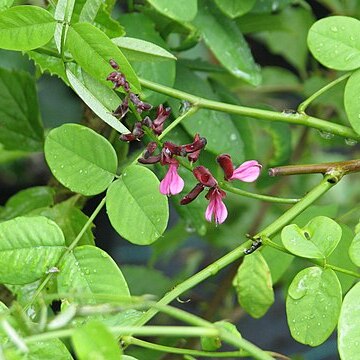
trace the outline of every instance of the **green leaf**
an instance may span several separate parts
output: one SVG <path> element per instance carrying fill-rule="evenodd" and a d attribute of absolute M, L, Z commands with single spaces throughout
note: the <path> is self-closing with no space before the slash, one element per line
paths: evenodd
<path fill-rule="evenodd" d="M 112 18 L 110 14 L 111 10 L 111 9 L 104 4 L 102 4 L 93 23 L 96 27 L 103 31 L 109 38 L 113 38 L 126 35 L 123 26 L 116 20 Z"/>
<path fill-rule="evenodd" d="M 81 11 L 79 18 L 79 22 L 87 22 L 92 23 L 95 19 L 98 12 L 103 2 L 103 0 L 87 0 L 84 5 Z"/>
<path fill-rule="evenodd" d="M 347 294 L 344 299 L 340 314 L 338 326 L 338 347 L 341 359 L 344 360 L 352 360 L 357 358 L 359 353 L 360 325 L 360 309 L 359 305 L 360 291 L 360 283 L 357 283 Z"/>
<path fill-rule="evenodd" d="M 0 48 L 11 50 L 20 50 L 24 51 L 34 49 L 45 45 L 53 37 L 55 29 L 56 21 L 49 12 L 39 7 L 26 5 L 24 6 L 16 6 L 1 12 L 0 15 Z"/>
<path fill-rule="evenodd" d="M 37 210 L 31 213 L 34 214 L 44 216 L 52 220 L 59 226 L 63 233 L 65 238 L 65 242 L 68 247 L 74 241 L 76 237 L 80 232 L 88 220 L 88 217 L 79 209 L 75 206 L 73 197 L 69 199 L 58 204 L 52 207 Z M 87 228 L 87 229 L 79 241 L 77 246 L 84 245 L 94 245 L 94 237 L 91 230 L 91 226 Z"/>
<path fill-rule="evenodd" d="M 346 225 L 341 224 L 342 232 L 342 236 L 340 241 L 338 245 L 330 256 L 327 261 L 332 265 L 352 271 L 357 272 L 357 266 L 352 263 L 349 254 L 350 250 L 349 250 L 354 234 L 351 228 Z M 343 294 L 347 293 L 355 281 L 354 277 L 337 271 L 337 276 L 340 282 L 342 289 Z"/>
<path fill-rule="evenodd" d="M 115 338 L 105 325 L 98 321 L 92 321 L 79 328 L 75 329 L 71 339 L 78 359 L 81 360 L 117 360 L 122 359 L 120 347 Z"/>
<path fill-rule="evenodd" d="M 54 129 L 49 132 L 45 142 L 45 158 L 54 176 L 65 186 L 71 190 L 86 195 L 94 195 L 103 192 L 110 184 L 113 180 L 117 169 L 117 159 L 116 154 L 112 146 L 106 139 L 89 128 L 76 124 L 65 124 L 60 127 Z"/>
<path fill-rule="evenodd" d="M 296 276 L 289 287 L 288 294 L 286 301 L 286 309 L 289 328 L 294 339 L 301 343 L 313 346 L 317 346 L 324 342 L 331 334 L 336 326 L 340 311 L 342 298 L 342 293 L 339 281 L 333 270 L 329 269 L 322 269 L 318 267 L 312 267 L 301 271 Z"/>
<path fill-rule="evenodd" d="M 155 24 L 151 19 L 140 13 L 132 13 L 120 16 L 119 20 L 126 30 L 127 36 L 147 41 L 157 45 L 166 50 L 168 50 L 168 46 L 167 44 L 156 30 L 155 28 Z M 166 86 L 173 87 L 175 81 L 176 67 L 175 61 L 171 59 L 160 61 L 131 61 L 131 64 L 138 75 L 140 77 Z M 168 97 L 167 95 L 157 93 L 147 89 L 144 89 L 143 93 L 147 101 L 155 105 L 165 102 Z M 142 27 L 137 26 L 140 22 Z"/>
<path fill-rule="evenodd" d="M 54 201 L 54 191 L 52 188 L 44 186 L 38 186 L 19 191 L 8 200 L 5 205 L 5 209 L 0 213 L 0 219 L 7 220 L 21 215 L 25 215 L 35 209 L 53 205 Z"/>
<path fill-rule="evenodd" d="M 224 67 L 234 76 L 254 85 L 258 85 L 261 81 L 260 68 L 254 61 L 251 52 L 245 39 L 235 23 L 218 12 L 212 13 L 205 3 L 199 11 L 193 23 L 198 29 L 202 35 L 207 45 Z"/>
<path fill-rule="evenodd" d="M 38 67 L 42 73 L 48 72 L 49 74 L 58 76 L 62 80 L 69 86 L 69 82 L 66 76 L 64 64 L 61 58 L 47 54 L 36 51 L 30 51 L 26 53 L 32 61 L 33 60 Z"/>
<path fill-rule="evenodd" d="M 169 2 L 168 0 L 147 0 L 158 12 L 174 20 L 181 22 L 187 22 L 193 20 L 196 15 L 197 11 L 197 0 L 189 0 L 173 1 Z"/>
<path fill-rule="evenodd" d="M 73 56 L 76 62 L 87 72 L 94 77 L 110 87 L 111 85 L 109 81 L 106 81 L 107 76 L 114 70 L 109 63 L 112 58 L 118 63 L 121 72 L 125 74 L 127 80 L 131 86 L 131 90 L 136 93 L 140 93 L 141 89 L 137 76 L 125 57 L 117 46 L 109 39 L 105 33 L 88 23 L 78 23 L 69 28 L 67 36 L 66 45 L 68 49 Z"/>
<path fill-rule="evenodd" d="M 220 112 L 216 112 L 206 109 L 202 109 L 193 115 L 183 120 L 181 124 L 193 139 L 196 132 L 207 139 L 206 149 L 216 155 L 223 153 L 227 153 L 231 155 L 233 160 L 236 165 L 244 161 L 243 147 L 244 147 L 241 136 L 232 121 L 230 115 Z M 190 92 L 195 95 L 210 99 L 217 100 L 217 96 L 215 95 L 207 81 L 202 79 L 185 67 L 178 66 L 175 88 L 185 91 Z M 177 100 L 169 99 L 169 103 L 176 117 L 180 115 L 179 110 L 181 102 Z"/>
<path fill-rule="evenodd" d="M 44 276 L 49 268 L 55 265 L 63 251 L 65 243 L 63 234 L 58 226 L 52 221 L 43 217 L 19 217 L 8 221 L 0 223 L 0 282 L 11 284 L 24 284 L 32 282 Z"/>
<path fill-rule="evenodd" d="M 352 74 L 348 80 L 346 84 L 344 95 L 344 103 L 347 116 L 350 123 L 352 127 L 356 133 L 360 134 L 360 105 L 359 101 L 358 96 L 360 89 L 360 82 L 359 84 L 360 76 L 360 70 L 358 70 Z"/>
<path fill-rule="evenodd" d="M 252 10 L 252 12 L 257 14 L 266 13 L 270 13 L 277 12 L 290 4 L 293 0 L 265 0 L 267 1 L 261 0 L 257 0 L 255 5 Z"/>
<path fill-rule="evenodd" d="M 329 68 L 346 71 L 349 70 L 353 70 L 360 67 L 360 21 L 354 18 L 343 16 L 331 16 L 317 21 L 311 28 L 309 31 L 307 42 L 310 50 L 313 55 L 320 63 Z"/>
<path fill-rule="evenodd" d="M 59 293 L 72 294 L 68 300 L 84 304 L 94 304 L 106 302 L 118 302 L 123 299 L 125 302 L 130 296 L 128 286 L 119 268 L 110 256 L 105 251 L 93 246 L 85 245 L 76 248 L 65 256 L 59 267 L 61 270 L 57 277 L 58 289 Z M 118 300 L 111 300 L 118 296 Z"/>
<path fill-rule="evenodd" d="M 115 110 L 120 103 L 120 100 L 116 107 L 109 109 L 107 108 L 110 99 L 114 99 L 114 95 L 112 94 L 111 98 L 101 99 L 101 100 L 97 97 L 105 93 L 104 89 L 105 85 L 99 82 L 99 87 L 93 87 L 93 82 L 89 80 L 90 76 L 86 77 L 85 75 L 82 81 L 69 69 L 66 70 L 67 77 L 71 85 L 74 90 L 85 103 L 91 108 L 93 112 L 97 115 L 105 122 L 110 126 L 116 130 L 121 133 L 129 133 L 129 130 L 115 117 L 110 113 Z M 107 93 L 112 92 L 112 90 L 108 89 Z M 92 91 L 96 91 L 96 94 L 92 93 Z M 83 81 L 85 81 L 87 85 L 85 85 Z"/>
<path fill-rule="evenodd" d="M 59 0 L 56 6 L 54 16 L 57 21 L 55 30 L 54 39 L 57 49 L 60 54 L 62 53 L 63 42 L 65 39 L 68 28 L 68 24 L 70 23 L 74 8 L 75 0 Z"/>
<path fill-rule="evenodd" d="M 149 245 L 158 239 L 166 229 L 169 215 L 167 197 L 161 194 L 159 190 L 159 182 L 155 175 L 147 168 L 140 166 L 130 166 L 124 171 L 119 180 L 115 181 L 108 189 L 106 199 L 106 205 L 109 218 L 112 225 L 119 234 L 127 240 L 135 244 L 142 245 Z"/>
<path fill-rule="evenodd" d="M 12 6 L 12 5 L 14 1 L 15 0 L 1 0 L 0 3 L 0 11 L 2 11 Z"/>
<path fill-rule="evenodd" d="M 326 258 L 332 253 L 341 239 L 342 231 L 341 227 L 332 219 L 323 216 L 319 216 L 312 219 L 305 227 L 301 228 L 294 224 L 284 227 L 281 233 L 282 241 L 287 250 L 296 255 L 307 258 Z"/>
<path fill-rule="evenodd" d="M 240 16 L 245 14 L 251 10 L 255 4 L 257 0 L 215 0 L 215 2 L 221 11 L 227 16 L 233 19 Z"/>
<path fill-rule="evenodd" d="M 157 61 L 162 61 L 167 59 L 176 60 L 176 57 L 166 50 L 159 46 L 150 42 L 144 40 L 128 37 L 118 37 L 112 39 L 112 42 L 118 46 L 122 51 L 129 61 L 146 61 L 150 62 Z"/>
<path fill-rule="evenodd" d="M 351 243 L 351 245 L 349 249 L 349 255 L 351 260 L 355 265 L 360 267 L 360 233 L 357 233 Z"/>
<path fill-rule="evenodd" d="M 47 360 L 51 359 L 62 360 L 73 360 L 73 358 L 65 345 L 61 340 L 57 339 L 52 339 L 45 341 L 39 341 L 28 344 L 29 352 L 24 354 L 24 353 L 17 349 L 9 349 L 4 351 L 4 356 L 5 354 L 7 360 Z"/>
<path fill-rule="evenodd" d="M 40 118 L 35 81 L 28 73 L 11 71 L 0 69 L 0 129 L 0 141 L 4 146 L 6 150 L 20 150 L 30 152 L 42 150 L 43 138 L 43 130 Z"/>
<path fill-rule="evenodd" d="M 233 285 L 235 288 L 240 305 L 254 318 L 260 318 L 265 314 L 274 301 L 274 294 L 272 286 L 272 281 L 270 271 L 266 262 L 260 252 L 254 252 L 254 253 L 245 257 L 243 262 L 240 266 L 236 275 L 233 281 Z"/>

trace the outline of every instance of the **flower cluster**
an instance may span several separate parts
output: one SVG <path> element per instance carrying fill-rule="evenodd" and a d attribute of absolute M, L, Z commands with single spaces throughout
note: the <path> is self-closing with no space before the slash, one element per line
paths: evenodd
<path fill-rule="evenodd" d="M 183 145 L 177 145 L 168 141 L 163 144 L 160 153 L 156 155 L 153 154 L 157 148 L 157 142 L 150 142 L 147 146 L 142 158 L 139 158 L 139 162 L 143 164 L 150 164 L 159 163 L 164 166 L 168 165 L 168 170 L 164 178 L 160 183 L 160 192 L 165 195 L 175 195 L 181 192 L 184 186 L 184 182 L 177 172 L 179 165 L 178 157 L 187 157 L 192 162 L 196 162 L 199 156 L 201 151 L 206 145 L 206 139 L 196 134 L 192 143 Z"/>
<path fill-rule="evenodd" d="M 191 163 L 196 162 L 207 143 L 206 139 L 198 134 L 196 134 L 192 143 L 182 145 L 178 145 L 168 141 L 161 144 L 159 140 L 148 143 L 143 155 L 138 161 L 143 164 L 152 164 L 159 163 L 160 165 L 168 167 L 167 173 L 160 183 L 160 192 L 167 196 L 179 194 L 184 189 L 184 180 L 178 175 L 178 170 L 180 163 L 178 157 L 187 157 Z M 228 212 L 223 200 L 227 195 L 220 187 L 217 181 L 208 169 L 203 166 L 198 166 L 192 171 L 198 182 L 192 190 L 180 200 L 180 204 L 185 205 L 193 201 L 204 189 L 208 189 L 206 196 L 209 201 L 205 214 L 206 221 L 210 221 L 214 220 L 216 224 L 220 224 L 224 222 L 227 217 Z M 130 86 L 122 72 L 118 71 L 119 67 L 114 60 L 110 60 L 110 64 L 115 71 L 111 72 L 106 79 L 114 83 L 114 89 L 122 87 L 126 95 L 124 99 L 117 109 L 112 114 L 120 119 L 126 115 L 129 110 L 129 100 L 140 114 L 144 111 L 150 111 L 152 106 L 140 100 L 138 96 L 130 91 Z M 258 178 L 262 166 L 255 160 L 246 161 L 235 169 L 229 154 L 222 154 L 217 157 L 217 161 L 224 172 L 224 181 L 240 180 L 246 182 L 253 182 Z M 126 141 L 140 140 L 144 136 L 146 127 L 150 129 L 156 137 L 162 134 L 165 121 L 169 117 L 171 109 L 162 105 L 158 106 L 156 118 L 152 121 L 148 115 L 140 121 L 135 122 L 133 129 L 131 133 L 121 135 L 119 140 Z M 155 153 L 159 146 L 161 147 L 160 151 L 156 154 Z"/>
<path fill-rule="evenodd" d="M 206 197 L 209 201 L 209 204 L 206 210 L 205 215 L 206 220 L 211 222 L 213 218 L 216 224 L 220 224 L 224 222 L 228 214 L 227 209 L 222 199 L 225 198 L 226 194 L 219 186 L 217 181 L 208 169 L 203 166 L 198 166 L 193 171 L 194 176 L 199 182 L 189 193 L 182 198 L 181 205 L 185 205 L 193 201 L 205 188 L 209 188 Z M 245 162 L 235 169 L 234 168 L 230 155 L 224 154 L 217 157 L 217 161 L 224 171 L 224 178 L 226 181 L 239 180 L 246 182 L 251 182 L 256 180 L 260 174 L 261 166 L 257 161 L 253 160 Z"/>

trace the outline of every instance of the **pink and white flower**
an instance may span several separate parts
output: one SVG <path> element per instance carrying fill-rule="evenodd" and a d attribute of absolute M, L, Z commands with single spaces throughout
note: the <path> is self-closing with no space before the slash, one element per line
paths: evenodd
<path fill-rule="evenodd" d="M 223 223 L 226 219 L 228 215 L 228 212 L 226 207 L 222 200 L 226 195 L 226 193 L 217 186 L 211 188 L 205 197 L 209 200 L 209 205 L 208 205 L 205 213 L 205 217 L 207 221 L 211 222 L 214 217 L 216 225 Z"/>
<path fill-rule="evenodd" d="M 172 161 L 170 162 L 168 170 L 164 178 L 160 183 L 160 192 L 165 195 L 169 196 L 171 195 L 175 195 L 179 193 L 183 190 L 184 186 L 184 181 L 178 174 L 177 170 L 179 166 L 178 160 L 172 159 Z"/>

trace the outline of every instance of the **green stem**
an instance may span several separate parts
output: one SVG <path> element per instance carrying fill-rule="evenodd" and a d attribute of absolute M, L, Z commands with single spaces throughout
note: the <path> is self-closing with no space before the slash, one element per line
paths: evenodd
<path fill-rule="evenodd" d="M 346 138 L 350 138 L 359 141 L 360 137 L 354 130 L 349 127 L 337 124 L 301 113 L 292 114 L 283 112 L 283 113 L 260 109 L 242 106 L 224 103 L 203 98 L 175 89 L 168 87 L 143 79 L 139 79 L 142 86 L 157 92 L 162 93 L 175 98 L 185 100 L 200 108 L 205 108 L 217 111 L 241 115 L 263 120 L 270 121 L 285 122 L 291 124 L 301 125 L 332 133 Z"/>
<path fill-rule="evenodd" d="M 305 113 L 306 108 L 308 107 L 311 102 L 328 90 L 340 82 L 348 78 L 352 73 L 347 73 L 332 82 L 331 82 L 316 92 L 304 101 L 299 105 L 297 111 L 300 113 Z"/>
<path fill-rule="evenodd" d="M 236 260 L 244 256 L 244 251 L 251 246 L 252 241 L 246 241 L 246 242 L 191 277 L 175 287 L 162 298 L 158 301 L 157 305 L 167 305 L 182 294 L 208 278 L 216 274 L 220 270 L 232 263 Z M 334 179 L 331 175 L 326 175 L 322 181 L 296 204 L 271 224 L 255 236 L 253 238 L 269 237 L 273 235 L 286 225 L 332 187 L 336 183 L 333 183 Z M 160 311 L 153 308 L 147 311 L 136 323 L 136 325 L 144 325 Z"/>
<path fill-rule="evenodd" d="M 125 337 L 121 339 L 127 344 L 130 345 L 134 345 L 149 349 L 166 353 L 181 354 L 195 356 L 210 357 L 221 358 L 225 357 L 229 358 L 236 357 L 245 357 L 241 351 L 223 352 L 211 352 L 203 351 L 188 349 L 176 348 L 168 346 L 160 345 L 141 340 L 136 338 L 130 337 Z"/>
<path fill-rule="evenodd" d="M 198 107 L 194 106 L 193 105 L 190 109 L 175 119 L 163 132 L 158 138 L 160 140 L 163 138 L 174 128 L 182 121 L 186 118 L 193 115 L 194 114 L 198 111 Z"/>
<path fill-rule="evenodd" d="M 70 245 L 64 252 L 60 258 L 55 266 L 58 266 L 67 254 L 71 252 L 77 245 L 81 238 L 84 234 L 85 232 L 91 224 L 102 208 L 105 205 L 106 197 L 104 197 L 91 215 L 79 233 L 74 240 Z M 49 273 L 44 279 L 39 286 L 36 291 L 34 295 L 28 304 L 24 307 L 24 311 L 25 311 L 31 306 L 42 291 L 54 275 L 54 273 Z"/>
<path fill-rule="evenodd" d="M 292 199 L 286 198 L 276 197 L 248 192 L 234 187 L 223 182 L 220 182 L 219 185 L 222 189 L 238 195 L 257 199 L 263 201 L 275 203 L 292 204 L 298 203 L 301 199 Z"/>

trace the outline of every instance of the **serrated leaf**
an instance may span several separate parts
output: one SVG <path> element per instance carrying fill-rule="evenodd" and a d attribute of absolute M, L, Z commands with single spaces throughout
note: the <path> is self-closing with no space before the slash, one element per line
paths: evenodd
<path fill-rule="evenodd" d="M 360 49 L 359 45 L 360 41 L 360 21 L 354 18 L 343 16 L 332 16 L 318 20 L 310 29 L 307 40 L 309 48 L 313 55 L 320 63 L 329 68 L 343 71 L 352 70 L 360 67 Z"/>
<path fill-rule="evenodd" d="M 341 309 L 338 326 L 338 347 L 341 359 L 344 360 L 352 360 L 357 358 L 359 353 L 360 325 L 360 309 L 359 305 L 360 291 L 360 283 L 358 283 L 345 295 Z"/>
<path fill-rule="evenodd" d="M 159 182 L 155 175 L 145 167 L 139 166 L 131 166 L 126 169 L 119 179 L 112 184 L 107 191 L 106 200 L 106 205 L 107 211 L 111 224 L 119 234 L 127 240 L 135 244 L 142 245 L 149 245 L 158 239 L 166 229 L 169 215 L 168 208 L 168 202 L 166 196 L 162 195 L 159 190 Z"/>
<path fill-rule="evenodd" d="M 353 239 L 350 246 L 349 251 L 349 255 L 351 260 L 355 265 L 360 267 L 360 233 L 357 233 Z"/>
<path fill-rule="evenodd" d="M 196 16 L 197 10 L 197 0 L 192 0 L 172 1 L 170 2 L 166 0 L 147 0 L 157 11 L 166 16 L 174 20 L 181 22 L 187 22 L 192 20 Z"/>
<path fill-rule="evenodd" d="M 89 128 L 76 124 L 65 124 L 60 127 L 54 129 L 50 131 L 46 139 L 44 148 L 46 160 L 53 174 L 63 185 L 76 192 L 86 195 L 94 195 L 103 192 L 110 184 L 113 180 L 117 169 L 117 159 L 115 151 L 111 145 L 106 139 Z"/>
<path fill-rule="evenodd" d="M 50 13 L 40 7 L 23 5 L 25 6 L 16 6 L 8 9 L 0 13 L 0 48 L 11 50 L 20 50 L 24 51 L 34 49 L 40 47 L 50 41 L 54 34 L 56 22 Z"/>
<path fill-rule="evenodd" d="M 14 219 L 0 223 L 0 282 L 10 284 L 24 284 L 32 282 L 44 276 L 49 268 L 55 265 L 65 248 L 65 242 L 64 237 L 59 227 L 52 221 L 44 217 L 19 217 Z"/>
<path fill-rule="evenodd" d="M 206 149 L 216 155 L 223 153 L 230 154 L 235 164 L 238 164 L 245 160 L 243 152 L 244 145 L 237 129 L 232 122 L 230 115 L 220 112 L 216 112 L 206 109 L 202 109 L 193 115 L 183 120 L 181 124 L 192 138 L 197 133 L 206 138 L 207 142 Z M 190 92 L 195 95 L 210 99 L 217 100 L 216 96 L 207 82 L 199 77 L 194 73 L 182 66 L 178 66 L 175 88 L 185 91 Z M 181 102 L 173 99 L 169 99 L 169 103 L 177 117 L 179 114 L 179 109 Z"/>
<path fill-rule="evenodd" d="M 326 258 L 332 253 L 341 239 L 342 231 L 341 227 L 332 219 L 323 216 L 319 216 L 314 218 L 304 227 L 300 229 L 297 225 L 293 224 L 284 227 L 281 233 L 282 241 L 287 250 L 296 255 L 307 258 Z"/>
<path fill-rule="evenodd" d="M 84 245 L 76 248 L 71 252 L 67 254 L 59 266 L 61 270 L 57 277 L 58 289 L 59 293 L 71 294 L 68 300 L 84 304 L 94 304 L 106 302 L 114 302 L 113 298 L 118 297 L 117 302 L 121 300 L 126 301 L 130 296 L 127 284 L 119 268 L 110 256 L 104 251 L 94 246 Z M 112 297 L 112 299 L 107 298 Z"/>
<path fill-rule="evenodd" d="M 52 188 L 44 186 L 38 186 L 19 191 L 8 200 L 5 205 L 5 209 L 0 213 L 0 219 L 7 220 L 21 215 L 25 215 L 35 209 L 48 206 L 53 205 L 54 201 L 54 191 Z"/>
<path fill-rule="evenodd" d="M 71 339 L 78 359 L 81 360 L 116 360 L 123 359 L 121 350 L 114 336 L 103 323 L 96 321 L 92 321 L 79 328 L 75 329 Z"/>
<path fill-rule="evenodd" d="M 329 269 L 322 269 L 318 267 L 312 267 L 301 271 L 296 276 L 289 287 L 288 294 L 286 301 L 286 309 L 289 328 L 294 339 L 301 343 L 313 346 L 321 345 L 331 334 L 336 326 L 340 311 L 342 296 L 341 286 L 337 277 L 333 270 Z"/>
<path fill-rule="evenodd" d="M 193 22 L 202 35 L 207 45 L 224 67 L 234 76 L 254 85 L 259 85 L 261 78 L 260 70 L 259 66 L 255 63 L 247 43 L 237 26 L 229 19 L 219 13 L 212 13 L 206 3 L 200 8 L 196 17 Z"/>
<path fill-rule="evenodd" d="M 118 37 L 112 39 L 112 42 L 118 46 L 122 51 L 129 61 L 146 61 L 150 62 L 157 61 L 162 61 L 167 59 L 176 60 L 176 57 L 166 50 L 159 46 L 148 41 L 143 40 L 135 38 L 127 37 Z"/>
<path fill-rule="evenodd" d="M 30 152 L 42 150 L 43 138 L 43 130 L 40 115 L 34 78 L 27 73 L 23 72 L 8 71 L 4 69 L 0 69 L 0 129 L 0 141 L 4 146 L 6 150 L 20 150 Z"/>
<path fill-rule="evenodd" d="M 131 89 L 134 93 L 141 93 L 141 88 L 137 76 L 125 57 L 117 46 L 113 44 L 106 34 L 94 26 L 88 23 L 77 23 L 70 27 L 67 35 L 66 46 L 78 64 L 87 72 L 94 77 L 110 87 L 111 85 L 109 81 L 106 81 L 107 76 L 114 70 L 109 63 L 111 59 L 115 60 L 118 64 L 121 72 L 125 74 L 127 81 L 130 83 Z"/>
<path fill-rule="evenodd" d="M 358 70 L 352 74 L 348 80 L 345 87 L 344 98 L 344 103 L 347 116 L 350 123 L 352 127 L 356 133 L 360 134 L 360 105 L 359 101 L 358 96 L 360 89 L 360 70 Z M 360 50 L 359 52 L 359 58 L 360 56 Z M 360 61 L 359 64 L 360 67 Z"/>
<path fill-rule="evenodd" d="M 233 281 L 233 285 L 236 291 L 239 303 L 244 309 L 248 313 L 253 317 L 256 318 L 262 317 L 267 311 L 274 301 L 274 294 L 272 286 L 272 281 L 270 271 L 266 262 L 260 252 L 254 252 L 254 253 L 245 257 L 243 262 L 240 266 L 236 275 Z"/>
<path fill-rule="evenodd" d="M 83 81 L 86 81 L 90 88 L 89 90 L 82 81 L 67 67 L 66 73 L 69 81 L 71 85 L 74 90 L 79 96 L 91 109 L 91 110 L 110 126 L 116 130 L 121 133 L 129 133 L 129 130 L 115 117 L 110 113 L 117 108 L 107 109 L 109 108 L 105 107 L 109 105 L 109 99 L 104 100 L 97 97 L 99 94 L 103 93 L 102 88 L 106 86 L 102 84 L 99 90 L 98 88 L 96 94 L 93 94 L 94 89 L 92 87 L 92 83 L 88 79 L 84 78 Z M 113 100 L 113 97 L 109 98 Z M 107 90 L 111 91 L 110 89 Z"/>
<path fill-rule="evenodd" d="M 240 16 L 245 14 L 251 10 L 254 6 L 256 2 L 256 0 L 215 0 L 215 2 L 219 8 L 224 14 L 233 19 Z"/>

